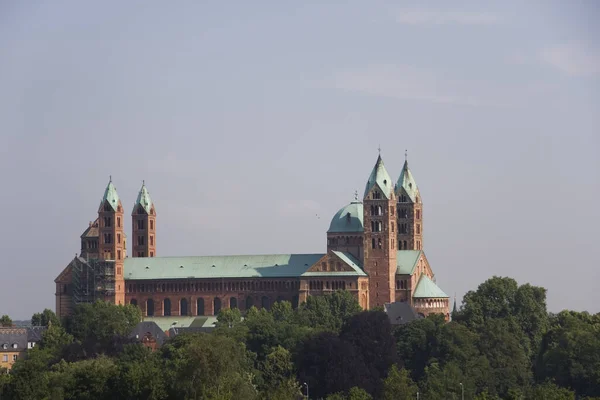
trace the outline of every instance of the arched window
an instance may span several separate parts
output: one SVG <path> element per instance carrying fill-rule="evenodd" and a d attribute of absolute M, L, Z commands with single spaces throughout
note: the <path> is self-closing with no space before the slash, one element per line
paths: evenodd
<path fill-rule="evenodd" d="M 135 299 L 131 299 L 130 302 L 131 305 L 137 306 L 137 300 Z"/>
<path fill-rule="evenodd" d="M 409 248 L 407 246 L 407 242 L 406 239 L 403 243 L 404 248 L 405 250 Z"/>
<path fill-rule="evenodd" d="M 382 241 L 380 237 L 378 240 L 378 248 L 381 249 L 382 247 Z"/>
<path fill-rule="evenodd" d="M 372 240 L 372 248 L 375 249 L 376 247 L 376 242 L 374 238 Z"/>
<path fill-rule="evenodd" d="M 234 309 L 238 307 L 237 302 L 237 298 L 235 297 L 231 297 L 229 303 L 229 307 L 230 309 Z"/>
<path fill-rule="evenodd" d="M 165 298 L 163 302 L 163 315 L 166 316 L 171 316 L 171 302 L 169 298 Z"/>
<path fill-rule="evenodd" d="M 278 296 L 276 300 L 276 302 L 281 302 L 285 301 L 284 297 L 282 296 Z"/>
<path fill-rule="evenodd" d="M 183 316 L 187 316 L 188 314 L 188 303 L 186 298 L 182 298 L 180 301 L 180 315 Z"/>
<path fill-rule="evenodd" d="M 247 295 L 245 303 L 246 309 L 247 310 L 254 306 L 254 300 L 251 296 L 248 296 Z"/>
<path fill-rule="evenodd" d="M 261 299 L 261 307 L 267 310 L 270 310 L 270 300 L 267 296 L 263 296 Z"/>
<path fill-rule="evenodd" d="M 370 209 L 370 215 L 373 216 L 375 212 L 374 211 L 374 206 L 371 206 Z"/>
<path fill-rule="evenodd" d="M 221 309 L 221 299 L 217 297 L 215 297 L 213 301 L 214 309 L 214 315 L 218 315 Z"/>
<path fill-rule="evenodd" d="M 299 304 L 299 297 L 298 295 L 294 295 L 292 298 L 292 307 L 293 309 L 297 309 Z"/>
<path fill-rule="evenodd" d="M 146 312 L 147 316 L 154 316 L 154 303 L 153 299 L 148 299 L 146 303 Z"/>
<path fill-rule="evenodd" d="M 205 310 L 204 299 L 202 298 L 198 298 L 197 301 L 197 315 L 201 316 L 205 315 Z"/>

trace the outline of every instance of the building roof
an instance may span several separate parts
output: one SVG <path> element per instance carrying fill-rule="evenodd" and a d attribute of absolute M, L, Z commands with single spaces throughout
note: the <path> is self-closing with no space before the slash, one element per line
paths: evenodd
<path fill-rule="evenodd" d="M 335 214 L 331 221 L 328 233 L 361 233 L 364 231 L 363 220 L 363 203 L 357 200 L 356 200 L 342 208 Z"/>
<path fill-rule="evenodd" d="M 36 343 L 41 341 L 42 339 L 43 333 L 47 330 L 47 326 L 32 326 L 27 328 L 27 341 L 30 343 Z"/>
<path fill-rule="evenodd" d="M 82 234 L 80 238 L 92 237 L 92 238 L 100 236 L 99 235 L 99 227 L 98 229 L 99 223 L 98 218 L 92 223 L 91 221 L 88 227 Z"/>
<path fill-rule="evenodd" d="M 416 202 L 416 198 L 419 192 L 416 182 L 408 166 L 408 162 L 405 161 L 400 175 L 396 184 L 396 191 L 398 195 L 402 188 L 409 197 L 412 202 Z"/>
<path fill-rule="evenodd" d="M 153 204 L 148 191 L 145 185 L 145 183 L 144 182 L 138 194 L 138 196 L 135 203 L 135 206 L 141 205 L 148 215 L 149 213 L 150 215 L 150 209 L 152 208 L 152 204 Z M 134 207 L 134 213 L 135 211 L 137 207 Z"/>
<path fill-rule="evenodd" d="M 311 266 L 318 262 L 326 254 L 286 254 L 252 255 L 211 256 L 169 257 L 127 258 L 124 260 L 125 280 L 201 278 L 280 278 L 324 275 L 349 276 L 363 276 L 364 274 L 357 260 L 347 253 L 335 252 L 339 257 L 351 267 L 354 271 L 324 272 L 307 272 Z"/>
<path fill-rule="evenodd" d="M 384 309 L 388 316 L 392 325 L 399 325 L 407 323 L 417 319 L 421 318 L 413 307 L 407 302 L 396 302 L 384 304 Z"/>
<path fill-rule="evenodd" d="M 9 327 L 7 328 L 0 328 L 0 352 L 5 352 L 9 351 L 12 352 L 26 350 L 28 342 L 28 334 L 26 328 L 17 328 Z"/>
<path fill-rule="evenodd" d="M 173 328 L 179 329 L 182 328 L 213 328 L 217 320 L 217 316 L 156 316 L 154 317 L 144 317 L 144 322 L 151 322 L 156 324 L 162 332 L 166 332 Z"/>
<path fill-rule="evenodd" d="M 146 320 L 139 322 L 128 337 L 140 340 L 149 332 L 159 345 L 161 345 L 167 340 L 167 336 L 165 331 L 169 329 L 168 326 L 166 329 L 162 329 L 162 327 L 154 321 L 150 321 Z"/>
<path fill-rule="evenodd" d="M 377 161 L 370 175 L 365 187 L 364 198 L 366 198 L 369 192 L 373 187 L 377 186 L 382 192 L 383 196 L 389 200 L 392 189 L 392 182 L 390 176 L 387 171 L 382 159 L 379 155 Z"/>
<path fill-rule="evenodd" d="M 406 275 L 412 275 L 414 272 L 418 262 L 422 253 L 422 250 L 397 250 L 397 274 Z"/>
<path fill-rule="evenodd" d="M 413 296 L 415 298 L 446 298 L 450 297 L 432 281 L 427 275 L 423 274 L 420 278 L 414 293 Z"/>
<path fill-rule="evenodd" d="M 345 252 L 336 251 L 332 251 L 336 256 L 348 266 L 353 269 L 350 271 L 326 271 L 304 272 L 301 276 L 311 277 L 318 276 L 367 276 L 367 275 L 362 268 L 361 262 L 356 259 L 352 254 Z"/>
<path fill-rule="evenodd" d="M 116 190 L 116 188 L 112 182 L 112 180 L 110 180 L 105 190 L 101 204 L 101 207 L 104 202 L 108 202 L 115 212 L 116 211 L 120 200 L 118 194 Z"/>

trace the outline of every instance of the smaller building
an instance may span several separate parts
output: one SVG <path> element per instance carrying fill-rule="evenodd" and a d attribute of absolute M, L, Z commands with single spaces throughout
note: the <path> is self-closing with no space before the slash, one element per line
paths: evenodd
<path fill-rule="evenodd" d="M 27 348 L 30 349 L 34 347 L 40 342 L 41 342 L 43 334 L 47 329 L 47 327 L 43 326 L 32 326 L 27 328 Z"/>
<path fill-rule="evenodd" d="M 402 325 L 413 321 L 418 319 L 423 318 L 408 302 L 396 302 L 392 303 L 388 303 L 384 305 L 384 309 L 392 325 Z"/>
<path fill-rule="evenodd" d="M 0 328 L 0 368 L 4 368 L 11 369 L 13 364 L 19 359 L 25 357 L 28 344 L 28 332 L 27 328 L 18 328 L 11 327 L 7 328 Z"/>
<path fill-rule="evenodd" d="M 139 342 L 146 347 L 147 347 L 154 351 L 159 347 L 166 341 L 168 337 L 164 330 L 154 321 L 141 321 L 134 329 L 130 335 L 130 338 L 132 338 Z"/>

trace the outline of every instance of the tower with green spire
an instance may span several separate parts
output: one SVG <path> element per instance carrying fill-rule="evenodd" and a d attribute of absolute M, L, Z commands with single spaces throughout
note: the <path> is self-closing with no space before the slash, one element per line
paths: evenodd
<path fill-rule="evenodd" d="M 132 211 L 132 257 L 156 257 L 156 213 L 155 206 L 145 185 L 145 182 L 143 182 Z"/>
<path fill-rule="evenodd" d="M 105 191 L 98 210 L 99 259 L 109 263 L 114 270 L 114 291 L 106 291 L 107 299 L 115 304 L 124 304 L 124 290 L 125 286 L 123 277 L 124 273 L 125 243 L 123 207 L 120 199 L 111 177 Z"/>
<path fill-rule="evenodd" d="M 395 301 L 395 276 L 397 268 L 397 253 L 395 243 L 396 199 L 391 179 L 385 167 L 381 156 L 379 156 L 366 184 L 363 199 L 363 214 L 364 228 L 363 243 L 364 259 L 363 266 L 365 271 L 369 276 L 369 308 L 380 306 Z"/>
<path fill-rule="evenodd" d="M 406 160 L 396 184 L 395 190 L 397 201 L 397 236 L 398 250 L 423 250 L 423 209 L 421 196 L 418 187 Z"/>

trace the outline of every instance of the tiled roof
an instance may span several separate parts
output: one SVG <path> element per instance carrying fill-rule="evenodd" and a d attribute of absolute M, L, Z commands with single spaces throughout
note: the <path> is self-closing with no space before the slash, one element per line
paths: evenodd
<path fill-rule="evenodd" d="M 397 250 L 397 274 L 406 275 L 413 275 L 414 271 L 422 253 L 422 250 Z"/>
<path fill-rule="evenodd" d="M 310 267 L 319 261 L 326 254 L 282 254 L 260 255 L 208 256 L 174 257 L 128 258 L 124 259 L 125 280 L 201 278 L 281 278 L 322 275 L 351 276 L 365 276 L 364 272 L 360 268 L 357 261 L 349 254 L 336 252 L 338 256 L 351 267 L 354 271 L 330 272 L 319 272 L 307 273 Z"/>
<path fill-rule="evenodd" d="M 428 276 L 423 274 L 420 278 L 414 293 L 413 296 L 415 298 L 446 298 L 450 297 L 434 283 Z"/>
<path fill-rule="evenodd" d="M 416 319 L 420 318 L 418 314 L 414 308 L 407 302 L 395 302 L 393 303 L 389 303 L 384 305 L 384 309 L 388 316 L 392 325 L 398 325 L 410 322 Z"/>
<path fill-rule="evenodd" d="M 88 228 L 84 231 L 80 237 L 82 238 L 91 237 L 98 237 L 99 235 L 98 221 L 98 217 L 94 222 L 90 224 Z"/>
<path fill-rule="evenodd" d="M 135 205 L 140 205 L 143 207 L 147 214 L 150 214 L 150 210 L 152 207 L 152 201 L 150 197 L 149 193 L 145 185 L 146 184 L 143 184 L 139 192 L 138 196 L 136 200 Z"/>
<path fill-rule="evenodd" d="M 369 192 L 373 187 L 378 186 L 382 193 L 385 198 L 389 200 L 393 185 L 390 177 L 386 169 L 382 160 L 381 156 L 379 156 L 375 165 L 370 175 L 365 187 L 364 198 L 366 198 Z"/>
<path fill-rule="evenodd" d="M 397 194 L 399 194 L 401 189 L 405 189 L 404 190 L 412 202 L 416 202 L 416 198 L 419 192 L 416 182 L 408 166 L 407 160 L 405 162 L 402 171 L 397 182 L 396 187 Z"/>
<path fill-rule="evenodd" d="M 43 333 L 47 330 L 47 327 L 43 326 L 33 326 L 27 328 L 27 341 L 31 343 L 32 342 L 36 343 L 41 341 Z"/>
<path fill-rule="evenodd" d="M 129 337 L 134 338 L 140 340 L 147 334 L 145 333 L 150 333 L 156 340 L 159 345 L 162 345 L 167 338 L 165 331 L 169 329 L 164 329 L 160 326 L 154 321 L 145 320 L 138 323 L 129 336 Z"/>
<path fill-rule="evenodd" d="M 19 351 L 27 349 L 27 343 L 28 334 L 26 328 L 14 328 L 0 328 L 0 352 L 15 351 Z M 16 344 L 16 348 L 14 347 Z"/>
<path fill-rule="evenodd" d="M 112 207 L 114 211 L 116 211 L 120 201 L 116 188 L 112 182 L 112 180 L 110 180 L 105 190 L 101 204 L 101 207 L 106 201 Z"/>
<path fill-rule="evenodd" d="M 353 202 L 339 210 L 334 216 L 331 221 L 328 233 L 353 233 L 357 232 L 360 233 L 364 231 L 363 222 L 363 203 L 358 201 L 353 201 Z"/>

